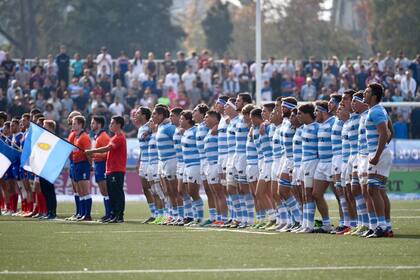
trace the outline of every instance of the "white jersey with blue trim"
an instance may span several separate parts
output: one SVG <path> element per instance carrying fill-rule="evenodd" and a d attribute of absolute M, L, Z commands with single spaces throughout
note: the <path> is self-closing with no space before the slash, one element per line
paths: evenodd
<path fill-rule="evenodd" d="M 196 136 L 197 131 L 197 127 L 193 126 L 185 131 L 181 139 L 181 140 L 183 159 L 185 166 L 185 167 L 198 166 L 200 165 L 200 162 L 199 151 L 197 147 Z"/>
<path fill-rule="evenodd" d="M 319 123 L 315 122 L 314 122 L 310 124 L 304 124 L 303 126 L 302 137 L 302 150 L 303 154 L 302 161 L 304 162 L 318 159 L 318 133 Z"/>
<path fill-rule="evenodd" d="M 211 129 L 207 134 L 204 139 L 204 146 L 205 154 L 207 162 L 211 165 L 213 165 L 217 164 L 218 160 L 218 136 L 217 134 L 213 135 Z"/>
<path fill-rule="evenodd" d="M 350 115 L 350 124 L 348 134 L 350 145 L 350 155 L 357 155 L 358 151 L 358 130 L 359 126 L 360 114 L 356 113 L 354 113 Z"/>
<path fill-rule="evenodd" d="M 146 123 L 139 128 L 138 131 L 137 137 L 139 142 L 139 147 L 140 153 L 139 151 L 140 162 L 144 163 L 148 163 L 149 159 L 148 158 L 149 156 L 148 147 L 152 131 L 148 123 Z"/>
<path fill-rule="evenodd" d="M 348 163 L 350 155 L 350 146 L 349 135 L 349 131 L 351 124 L 350 119 L 345 122 L 344 121 L 342 132 L 342 162 L 344 163 Z"/>
<path fill-rule="evenodd" d="M 206 157 L 204 145 L 204 139 L 206 136 L 209 130 L 209 129 L 205 123 L 206 122 L 202 122 L 197 125 L 196 139 L 197 149 L 198 147 L 201 162 L 202 166 L 204 164 Z"/>
<path fill-rule="evenodd" d="M 293 158 L 293 137 L 295 133 L 295 129 L 292 125 L 289 119 L 290 118 L 283 118 L 282 129 L 282 134 L 281 132 L 282 138 L 282 142 L 284 149 L 284 153 L 287 158 Z"/>
<path fill-rule="evenodd" d="M 245 121 L 243 116 L 241 115 L 236 125 L 235 142 L 236 140 L 235 150 L 235 154 L 238 155 L 245 154 L 246 152 L 246 146 L 247 136 L 249 132 L 249 127 L 248 125 Z"/>
<path fill-rule="evenodd" d="M 148 144 L 148 164 L 151 165 L 158 164 L 158 154 L 156 136 L 156 132 L 151 134 Z"/>
<path fill-rule="evenodd" d="M 332 133 L 332 127 L 335 121 L 334 116 L 333 118 L 332 116 L 319 125 L 318 134 L 318 151 L 320 162 L 323 162 L 328 163 L 332 161 L 333 152 L 332 151 L 332 139 L 331 141 Z"/>
<path fill-rule="evenodd" d="M 229 157 L 233 157 L 235 153 L 236 147 L 236 126 L 239 120 L 239 116 L 234 117 L 236 118 L 231 119 L 227 127 L 227 137 L 228 151 L 228 155 Z"/>
<path fill-rule="evenodd" d="M 182 133 L 182 129 L 179 127 L 178 126 L 175 130 L 174 137 L 173 135 L 174 146 L 176 153 L 176 158 L 178 163 L 183 163 L 182 147 L 181 143 Z"/>
<path fill-rule="evenodd" d="M 358 154 L 361 155 L 368 155 L 368 150 L 366 132 L 366 119 L 368 114 L 368 110 L 367 110 L 360 114 L 359 126 L 358 131 Z"/>
<path fill-rule="evenodd" d="M 299 126 L 301 127 L 297 128 L 293 137 L 293 157 L 294 167 L 299 167 L 301 166 L 302 158 L 302 136 L 303 126 Z"/>
<path fill-rule="evenodd" d="M 384 122 L 388 122 L 388 114 L 385 109 L 381 105 L 377 104 L 369 109 L 368 114 L 366 120 L 366 132 L 367 142 L 369 154 L 376 153 L 378 147 L 379 141 L 379 135 L 377 127 L 380 124 Z M 387 146 L 386 144 L 385 147 Z"/>
<path fill-rule="evenodd" d="M 165 124 L 159 125 L 156 137 L 158 151 L 159 161 L 164 162 L 176 158 L 176 153 L 174 145 L 173 136 L 175 132 L 176 126 L 170 123 Z"/>
<path fill-rule="evenodd" d="M 331 139 L 332 149 L 333 156 L 338 156 L 342 154 L 342 132 L 344 121 L 340 120 L 338 117 L 334 117 L 334 123 L 332 127 Z"/>

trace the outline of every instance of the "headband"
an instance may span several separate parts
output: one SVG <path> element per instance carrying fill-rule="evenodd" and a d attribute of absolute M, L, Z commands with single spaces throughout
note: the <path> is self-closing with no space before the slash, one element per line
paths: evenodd
<path fill-rule="evenodd" d="M 317 110 L 321 112 L 328 112 L 328 110 L 321 106 L 316 106 L 316 110 Z"/>
<path fill-rule="evenodd" d="M 361 98 L 357 96 L 353 96 L 352 100 L 354 101 L 358 101 L 362 103 L 364 103 L 364 100 Z"/>
<path fill-rule="evenodd" d="M 222 99 L 219 98 L 216 103 L 219 104 L 226 105 L 226 101 Z"/>
<path fill-rule="evenodd" d="M 234 105 L 231 101 L 227 101 L 229 102 L 226 102 L 225 106 L 230 106 L 235 110 L 237 110 L 235 103 Z"/>
<path fill-rule="evenodd" d="M 332 103 L 333 101 L 337 106 L 340 102 L 337 98 L 333 97 L 331 99 Z"/>
<path fill-rule="evenodd" d="M 282 106 L 287 108 L 291 110 L 295 109 L 296 107 L 296 105 L 295 104 L 284 101 L 282 102 Z"/>

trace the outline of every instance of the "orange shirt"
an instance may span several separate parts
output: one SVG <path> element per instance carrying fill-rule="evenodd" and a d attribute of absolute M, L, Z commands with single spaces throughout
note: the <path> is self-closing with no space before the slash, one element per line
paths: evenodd
<path fill-rule="evenodd" d="M 108 145 L 110 141 L 110 136 L 105 132 L 107 131 L 101 130 L 98 135 L 95 135 L 95 147 L 93 148 L 99 148 L 104 147 Z M 107 157 L 107 153 L 96 153 L 98 154 L 94 154 L 93 157 L 94 161 L 97 162 L 105 161 Z"/>
<path fill-rule="evenodd" d="M 72 130 L 69 135 L 68 137 L 68 141 L 72 144 L 74 144 L 74 139 L 76 136 L 76 132 Z M 70 160 L 73 161 L 73 157 L 71 153 L 70 156 Z"/>
<path fill-rule="evenodd" d="M 74 145 L 80 148 L 73 151 L 72 155 L 74 163 L 76 163 L 84 161 L 88 161 L 84 151 L 91 148 L 91 141 L 89 135 L 84 131 L 83 130 L 80 134 L 75 136 L 74 141 Z"/>

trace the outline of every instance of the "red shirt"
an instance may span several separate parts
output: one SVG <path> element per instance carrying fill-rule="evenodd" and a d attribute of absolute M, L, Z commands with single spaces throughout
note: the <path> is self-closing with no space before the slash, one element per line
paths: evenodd
<path fill-rule="evenodd" d="M 91 148 L 91 141 L 89 135 L 84 131 L 81 132 L 81 133 L 74 138 L 74 145 L 80 148 L 73 151 L 72 156 L 74 163 L 76 163 L 84 161 L 88 161 L 88 159 L 84 151 Z"/>
<path fill-rule="evenodd" d="M 106 131 L 102 130 L 96 137 L 95 135 L 95 147 L 93 148 L 99 148 L 104 147 L 108 145 L 110 141 L 110 138 Z M 94 161 L 97 162 L 105 161 L 107 157 L 107 153 L 96 153 L 98 154 L 94 154 L 93 157 Z"/>
<path fill-rule="evenodd" d="M 106 174 L 110 174 L 116 172 L 121 172 L 126 173 L 127 153 L 127 147 L 126 138 L 124 134 L 120 133 L 113 136 L 110 141 L 111 149 L 107 154 L 106 169 Z"/>

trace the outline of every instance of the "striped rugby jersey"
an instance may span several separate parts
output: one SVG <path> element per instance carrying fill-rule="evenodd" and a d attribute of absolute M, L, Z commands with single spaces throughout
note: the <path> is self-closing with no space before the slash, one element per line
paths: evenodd
<path fill-rule="evenodd" d="M 293 158 L 293 137 L 295 133 L 295 129 L 292 125 L 289 119 L 290 118 L 283 118 L 282 133 L 282 142 L 284 149 L 284 153 L 287 158 Z"/>
<path fill-rule="evenodd" d="M 200 165 L 200 162 L 199 151 L 197 147 L 196 140 L 197 128 L 198 127 L 194 126 L 189 129 L 185 131 L 181 139 L 181 140 L 183 159 L 185 166 L 185 167 L 198 166 Z"/>
<path fill-rule="evenodd" d="M 344 121 L 342 132 L 342 162 L 347 164 L 350 156 L 350 150 L 349 131 L 350 123 L 350 119 L 345 122 Z"/>
<path fill-rule="evenodd" d="M 235 139 L 236 143 L 235 148 L 235 153 L 236 155 L 245 154 L 246 152 L 246 146 L 247 136 L 249 132 L 249 128 L 242 115 L 241 115 L 236 125 Z"/>
<path fill-rule="evenodd" d="M 359 126 L 360 114 L 354 113 L 353 112 L 350 116 L 350 125 L 348 129 L 348 134 L 350 146 L 350 155 L 356 155 L 358 152 L 358 130 Z"/>
<path fill-rule="evenodd" d="M 222 117 L 218 125 L 218 154 L 220 159 L 220 156 L 227 155 L 228 151 L 227 132 L 227 127 L 228 125 L 226 121 L 227 117 Z"/>
<path fill-rule="evenodd" d="M 159 160 L 160 161 L 164 162 L 176 158 L 176 154 L 174 145 L 173 136 L 175 132 L 176 126 L 170 123 L 165 124 L 159 125 L 158 130 L 156 134 L 156 139 L 158 152 Z"/>
<path fill-rule="evenodd" d="M 332 134 L 332 127 L 335 121 L 334 117 L 331 116 L 331 117 L 319 125 L 318 134 L 318 151 L 320 162 L 324 162 L 327 163 L 332 161 L 332 155 L 333 157 L 332 148 L 332 142 L 331 138 Z"/>
<path fill-rule="evenodd" d="M 342 154 L 342 132 L 344 121 L 340 120 L 339 119 L 338 117 L 334 117 L 334 123 L 332 127 L 331 140 L 332 146 L 332 150 L 333 156 L 337 156 Z"/>
<path fill-rule="evenodd" d="M 151 165 L 158 164 L 158 154 L 156 137 L 156 133 L 152 133 L 154 134 L 151 134 L 148 144 L 148 164 Z"/>
<path fill-rule="evenodd" d="M 303 125 L 302 138 L 302 151 L 303 155 L 302 160 L 303 162 L 310 161 L 318 159 L 318 135 L 319 123 L 315 122 L 312 123 L 307 125 L 305 124 Z"/>
<path fill-rule="evenodd" d="M 279 159 L 283 156 L 284 152 L 283 146 L 282 143 L 281 130 L 282 126 L 281 124 L 277 126 L 276 126 L 274 130 L 272 139 L 273 145 L 273 155 L 274 159 Z"/>
<path fill-rule="evenodd" d="M 369 109 L 366 120 L 366 133 L 368 149 L 369 154 L 373 153 L 377 153 L 376 152 L 379 142 L 379 134 L 377 128 L 378 125 L 384 122 L 388 122 L 388 114 L 385 109 L 380 105 L 378 104 Z M 387 147 L 387 145 L 384 146 Z"/>
<path fill-rule="evenodd" d="M 359 126 L 358 131 L 358 154 L 363 155 L 368 155 L 368 150 L 366 134 L 366 119 L 368 114 L 368 110 L 366 110 L 366 111 L 360 114 Z"/>
<path fill-rule="evenodd" d="M 175 130 L 174 137 L 173 135 L 174 146 L 176 154 L 176 158 L 178 163 L 183 163 L 182 147 L 181 144 L 182 132 L 181 134 L 182 129 L 178 127 Z"/>
<path fill-rule="evenodd" d="M 256 145 L 254 141 L 253 136 L 250 132 L 247 137 L 246 146 L 246 162 L 248 166 L 257 165 L 258 163 L 258 155 Z"/>
<path fill-rule="evenodd" d="M 139 143 L 140 154 L 139 152 L 140 160 L 140 162 L 145 163 L 149 162 L 148 156 L 149 158 L 148 147 L 149 143 L 152 132 L 148 123 L 146 123 L 138 129 L 138 133 L 137 136 Z"/>
<path fill-rule="evenodd" d="M 235 153 L 236 147 L 236 126 L 239 120 L 239 116 L 237 116 L 231 120 L 230 121 L 227 127 L 227 137 L 228 151 L 228 155 L 229 157 L 233 157 Z"/>
<path fill-rule="evenodd" d="M 204 146 L 204 139 L 206 136 L 209 130 L 209 129 L 205 123 L 204 121 L 197 125 L 196 140 L 197 150 L 198 148 L 199 152 L 201 164 L 204 164 L 206 157 Z"/>
<path fill-rule="evenodd" d="M 299 167 L 301 166 L 302 158 L 302 136 L 303 126 L 299 126 L 301 127 L 297 128 L 293 137 L 293 157 L 294 167 Z"/>
<path fill-rule="evenodd" d="M 211 165 L 213 165 L 217 164 L 218 160 L 218 135 L 213 135 L 211 129 L 207 134 L 204 139 L 204 146 L 205 154 L 207 162 Z"/>

